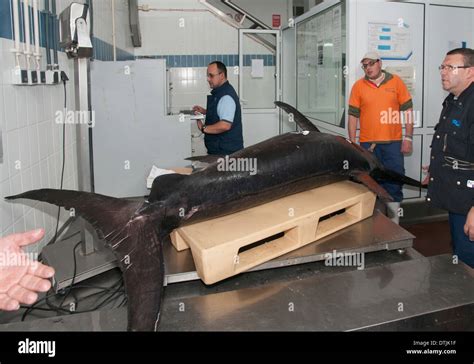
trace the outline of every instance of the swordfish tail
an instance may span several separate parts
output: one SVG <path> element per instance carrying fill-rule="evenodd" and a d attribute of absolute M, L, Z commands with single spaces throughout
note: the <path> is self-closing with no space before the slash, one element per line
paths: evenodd
<path fill-rule="evenodd" d="M 154 331 L 158 327 L 163 290 L 164 270 L 162 247 L 162 242 L 165 235 L 160 233 L 159 227 L 160 223 L 159 218 L 160 214 L 147 212 L 146 203 L 115 198 L 93 193 L 65 190 L 41 189 L 26 192 L 18 195 L 6 197 L 7 200 L 26 199 L 45 202 L 70 209 L 90 223 L 97 232 L 100 239 L 113 250 L 123 274 L 128 308 L 128 331 Z"/>

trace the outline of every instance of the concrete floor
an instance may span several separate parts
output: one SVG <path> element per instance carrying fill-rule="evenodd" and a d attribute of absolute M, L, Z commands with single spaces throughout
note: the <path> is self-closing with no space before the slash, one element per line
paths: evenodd
<path fill-rule="evenodd" d="M 451 240 L 448 221 L 440 221 L 428 223 L 423 223 L 405 226 L 402 223 L 401 226 L 411 233 L 416 236 L 413 245 L 414 248 L 423 255 L 428 257 L 429 256 L 452 253 Z"/>

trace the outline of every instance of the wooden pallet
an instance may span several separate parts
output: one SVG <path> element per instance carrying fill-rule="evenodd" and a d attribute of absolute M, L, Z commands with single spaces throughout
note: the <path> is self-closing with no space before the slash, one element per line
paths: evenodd
<path fill-rule="evenodd" d="M 191 248 L 198 275 L 208 285 L 250 269 L 265 262 L 322 238 L 372 215 L 375 202 L 375 195 L 362 185 L 347 181 L 343 181 L 286 197 L 240 212 L 176 229 L 171 235 L 172 244 L 178 251 Z"/>

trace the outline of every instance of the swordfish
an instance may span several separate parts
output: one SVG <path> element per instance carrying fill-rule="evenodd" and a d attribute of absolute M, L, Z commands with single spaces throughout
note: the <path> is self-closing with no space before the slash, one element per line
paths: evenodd
<path fill-rule="evenodd" d="M 189 175 L 172 174 L 160 176 L 154 180 L 150 194 L 145 201 L 130 200 L 81 191 L 46 189 L 31 190 L 5 199 L 27 199 L 46 202 L 69 209 L 74 208 L 76 213 L 81 216 L 93 226 L 102 240 L 113 250 L 123 274 L 128 303 L 128 331 L 152 331 L 158 328 L 163 290 L 164 268 L 162 243 L 173 230 L 179 227 L 243 210 L 293 194 L 339 181 L 349 179 L 364 184 L 384 201 L 391 201 L 390 196 L 373 178 L 384 179 L 421 187 L 420 182 L 382 167 L 373 154 L 342 137 L 320 132 L 312 122 L 291 106 L 281 102 L 274 103 L 291 115 L 301 131 L 285 133 L 243 149 L 211 164 L 204 168 Z M 222 161 L 254 161 L 256 169 L 254 174 L 243 168 L 222 168 Z"/>

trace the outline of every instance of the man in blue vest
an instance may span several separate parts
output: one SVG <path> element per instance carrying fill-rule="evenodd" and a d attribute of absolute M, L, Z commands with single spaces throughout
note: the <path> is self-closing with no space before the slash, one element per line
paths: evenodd
<path fill-rule="evenodd" d="M 226 155 L 231 154 L 243 148 L 243 143 L 241 113 L 241 109 L 239 99 L 235 90 L 230 84 L 227 79 L 227 71 L 226 66 L 221 62 L 215 61 L 208 64 L 207 75 L 207 80 L 211 89 L 211 94 L 207 98 L 207 110 L 200 106 L 194 106 L 192 110 L 196 113 L 206 114 L 205 125 L 198 119 L 197 126 L 205 135 L 204 139 L 208 154 L 221 155 Z"/>

